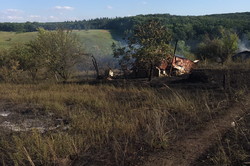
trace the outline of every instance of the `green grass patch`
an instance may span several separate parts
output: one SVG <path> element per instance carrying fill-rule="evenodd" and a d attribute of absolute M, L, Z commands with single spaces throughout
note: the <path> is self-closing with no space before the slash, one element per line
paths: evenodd
<path fill-rule="evenodd" d="M 113 42 L 116 42 L 116 39 L 120 37 L 115 33 L 108 30 L 74 30 L 73 33 L 74 33 L 78 36 L 84 47 L 86 51 L 86 53 L 91 53 L 99 57 L 111 57 L 112 51 L 111 46 Z M 18 33 L 14 32 L 0 32 L 0 49 L 7 49 L 14 45 L 27 43 L 28 42 L 35 38 L 37 34 L 37 32 Z"/>
<path fill-rule="evenodd" d="M 11 47 L 12 46 L 19 44 L 23 44 L 28 42 L 35 38 L 37 34 L 37 32 L 20 33 L 12 32 L 1 32 L 0 30 L 0 49 L 7 49 Z"/>

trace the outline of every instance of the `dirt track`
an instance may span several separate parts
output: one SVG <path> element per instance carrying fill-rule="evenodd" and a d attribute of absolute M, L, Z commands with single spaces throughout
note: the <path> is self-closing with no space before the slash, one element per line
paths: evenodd
<path fill-rule="evenodd" d="M 227 110 L 227 114 L 217 119 L 214 119 L 207 123 L 202 131 L 197 131 L 188 133 L 187 136 L 181 139 L 170 145 L 168 149 L 164 152 L 158 153 L 151 156 L 141 165 L 148 166 L 183 166 L 194 165 L 195 160 L 199 158 L 201 154 L 202 154 L 210 147 L 215 144 L 215 142 L 219 140 L 224 133 L 228 130 L 234 126 L 230 123 L 235 122 L 237 126 L 237 120 L 246 113 L 250 111 L 250 95 L 246 96 L 246 101 L 242 102 L 235 103 L 231 108 Z"/>

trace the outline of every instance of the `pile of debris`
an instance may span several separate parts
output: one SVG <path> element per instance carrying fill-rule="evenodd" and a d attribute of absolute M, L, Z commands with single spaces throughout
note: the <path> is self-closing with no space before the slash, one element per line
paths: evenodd
<path fill-rule="evenodd" d="M 156 71 L 157 69 L 159 74 L 155 76 L 162 76 L 171 75 L 173 71 L 172 72 L 173 68 L 176 75 L 178 75 L 189 74 L 195 67 L 196 69 L 197 64 L 199 61 L 200 60 L 195 60 L 193 61 L 186 58 L 185 56 L 181 55 L 174 55 L 172 62 L 173 63 L 168 64 L 166 59 L 163 59 L 160 65 L 161 66 L 156 67 Z M 166 71 L 171 70 L 168 72 Z"/>

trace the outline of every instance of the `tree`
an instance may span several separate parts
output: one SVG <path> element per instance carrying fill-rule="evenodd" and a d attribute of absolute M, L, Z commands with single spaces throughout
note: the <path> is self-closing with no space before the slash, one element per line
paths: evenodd
<path fill-rule="evenodd" d="M 38 36 L 35 40 L 30 43 L 29 45 L 31 49 L 34 53 L 39 55 L 43 60 L 44 58 L 44 63 L 50 72 L 54 73 L 56 77 L 56 75 L 58 75 L 65 81 L 69 79 L 77 63 L 81 62 L 81 60 L 84 56 L 83 50 L 81 46 L 81 44 L 77 37 L 70 31 L 57 30 L 55 31 L 47 31 L 43 29 L 39 29 Z"/>
<path fill-rule="evenodd" d="M 229 57 L 231 58 L 236 52 L 238 49 L 239 38 L 237 34 L 236 33 L 229 30 L 225 30 L 223 29 L 222 33 L 222 37 L 221 39 L 223 44 L 222 47 L 223 51 L 222 55 L 224 56 L 221 57 L 223 62 Z"/>
<path fill-rule="evenodd" d="M 37 73 L 39 69 L 43 66 L 44 62 L 44 58 L 40 56 L 37 52 L 38 52 L 38 47 L 37 50 L 31 41 L 30 43 L 21 45 L 16 45 L 10 48 L 8 52 L 10 58 L 17 61 L 19 64 L 19 66 L 20 70 L 25 71 L 27 71 L 30 76 L 31 76 L 33 81 L 35 81 L 37 77 Z"/>
<path fill-rule="evenodd" d="M 213 39 L 209 39 L 211 38 L 207 35 L 206 35 L 203 40 L 198 46 L 197 57 L 203 60 L 207 59 L 216 61 L 214 60 L 218 59 L 217 58 L 222 56 L 222 44 L 221 40 L 217 38 Z"/>
<path fill-rule="evenodd" d="M 191 53 L 191 47 L 187 45 L 185 41 L 181 40 L 179 42 L 178 40 L 178 45 L 176 49 L 176 54 L 186 55 L 185 56 L 185 57 L 191 60 L 195 60 L 195 55 Z"/>
<path fill-rule="evenodd" d="M 220 31 L 220 36 L 212 39 L 207 34 L 205 37 L 203 41 L 203 42 L 200 43 L 198 47 L 198 57 L 202 59 L 206 59 L 215 60 L 219 58 L 222 63 L 223 63 L 237 51 L 238 47 L 238 41 L 239 39 L 237 34 L 236 33 L 229 30 L 226 30 L 222 28 Z"/>
<path fill-rule="evenodd" d="M 0 50 L 0 78 L 6 82 L 10 82 L 15 83 L 19 82 L 19 81 L 21 77 L 20 77 L 22 73 L 22 68 L 21 70 L 19 62 L 17 58 L 13 53 L 8 50 Z"/>
<path fill-rule="evenodd" d="M 115 45 L 113 45 L 113 50 L 115 58 L 120 58 L 120 64 L 127 63 L 148 70 L 148 76 L 149 80 L 151 80 L 153 68 L 160 63 L 161 60 L 169 55 L 171 48 L 169 43 L 171 39 L 171 34 L 169 30 L 158 21 L 151 20 L 137 25 L 134 30 L 131 36 L 126 39 L 127 45 L 123 47 L 118 47 Z"/>

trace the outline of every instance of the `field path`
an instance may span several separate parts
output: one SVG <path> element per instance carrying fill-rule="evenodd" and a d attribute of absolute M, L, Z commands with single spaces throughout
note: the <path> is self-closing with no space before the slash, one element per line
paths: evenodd
<path fill-rule="evenodd" d="M 170 147 L 166 151 L 159 153 L 154 154 L 148 157 L 148 159 L 144 162 L 143 166 L 191 166 L 194 161 L 199 158 L 201 154 L 205 152 L 208 148 L 215 144 L 216 141 L 228 130 L 232 127 L 232 122 L 236 122 L 237 126 L 237 120 L 246 113 L 250 111 L 250 95 L 247 95 L 245 102 L 238 102 L 228 109 L 227 112 L 224 116 L 217 119 L 214 119 L 207 123 L 202 131 L 196 131 L 188 134 L 183 138 L 170 145 Z"/>

